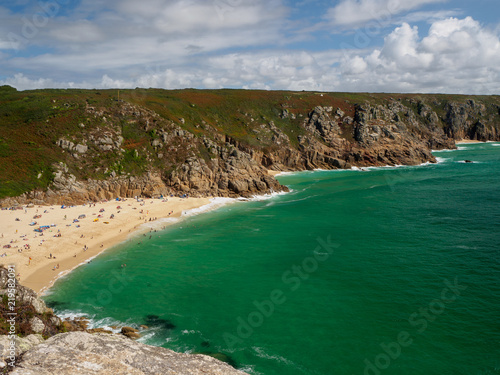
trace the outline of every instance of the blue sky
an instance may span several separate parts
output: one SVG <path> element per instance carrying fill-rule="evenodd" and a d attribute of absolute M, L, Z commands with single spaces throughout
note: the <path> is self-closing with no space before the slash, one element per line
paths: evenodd
<path fill-rule="evenodd" d="M 8 84 L 21 90 L 52 87 L 109 88 L 157 87 L 170 89 L 190 87 L 333 91 L 462 93 L 467 94 L 500 94 L 500 3 L 496 0 L 298 0 L 51 0 L 0 0 L 0 85 Z"/>

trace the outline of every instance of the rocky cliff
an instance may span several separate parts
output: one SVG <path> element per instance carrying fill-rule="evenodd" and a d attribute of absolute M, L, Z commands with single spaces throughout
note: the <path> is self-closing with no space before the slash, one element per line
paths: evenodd
<path fill-rule="evenodd" d="M 457 96 L 429 95 L 410 95 L 268 92 L 232 90 L 202 91 L 129 90 L 121 93 L 120 100 L 114 98 L 113 91 L 57 90 L 20 93 L 9 90 L 0 123 L 0 155 L 6 162 L 0 174 L 0 195 L 3 206 L 31 203 L 77 203 L 122 197 L 190 194 L 194 196 L 249 196 L 287 189 L 268 174 L 268 170 L 283 171 L 348 168 L 353 166 L 412 165 L 435 161 L 430 149 L 454 148 L 454 141 L 463 138 L 483 141 L 500 139 L 500 100 L 498 96 L 468 98 Z M 29 119 L 16 112 L 20 103 L 30 106 Z M 17 158 L 14 158 L 14 148 L 17 144 Z"/>
<path fill-rule="evenodd" d="M 164 348 L 149 346 L 135 341 L 125 335 L 114 335 L 101 329 L 87 330 L 84 320 L 62 320 L 54 314 L 37 295 L 34 291 L 14 282 L 15 275 L 0 265 L 0 296 L 2 300 L 0 315 L 0 373 L 8 373 L 18 375 L 28 375 L 77 374 L 88 375 L 130 374 L 143 375 L 176 374 L 204 374 L 231 375 L 243 374 L 227 364 L 207 355 L 197 355 L 178 353 Z M 127 335 L 132 338 L 138 335 Z M 129 332 L 122 329 L 123 334 Z"/>

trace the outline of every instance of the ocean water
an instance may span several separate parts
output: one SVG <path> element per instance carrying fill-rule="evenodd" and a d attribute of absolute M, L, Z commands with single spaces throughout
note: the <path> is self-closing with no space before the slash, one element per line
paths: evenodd
<path fill-rule="evenodd" d="M 57 282 L 45 299 L 61 316 L 84 315 L 91 318 L 94 326 L 148 325 L 140 341 L 182 352 L 213 354 L 252 374 L 308 374 L 315 375 L 338 374 L 460 374 L 475 375 L 500 374 L 500 148 L 498 143 L 461 145 L 457 151 L 435 152 L 440 163 L 415 167 L 373 168 L 363 170 L 304 172 L 279 176 L 280 182 L 292 188 L 291 193 L 257 201 L 232 203 L 212 212 L 190 217 L 161 231 L 135 238 L 112 249 Z"/>

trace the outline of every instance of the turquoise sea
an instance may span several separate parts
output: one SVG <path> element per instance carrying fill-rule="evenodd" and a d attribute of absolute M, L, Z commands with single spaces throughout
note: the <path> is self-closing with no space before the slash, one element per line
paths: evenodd
<path fill-rule="evenodd" d="M 57 282 L 45 299 L 61 315 L 86 315 L 97 326 L 124 325 L 148 325 L 141 341 L 183 352 L 214 353 L 251 374 L 319 375 L 336 374 L 410 374 L 414 375 L 453 374 L 482 375 L 500 373 L 500 143 L 460 145 L 459 150 L 435 152 L 441 163 L 415 167 L 375 168 L 362 170 L 302 172 L 278 177 L 280 182 L 292 188 L 291 193 L 253 201 L 231 203 L 217 210 L 188 218 L 152 235 L 133 239 L 110 250 Z"/>

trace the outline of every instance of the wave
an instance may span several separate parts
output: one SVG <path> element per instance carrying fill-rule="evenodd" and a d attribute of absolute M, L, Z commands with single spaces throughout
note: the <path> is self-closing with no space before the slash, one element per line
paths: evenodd
<path fill-rule="evenodd" d="M 130 327 L 140 330 L 141 337 L 137 339 L 137 341 L 151 345 L 160 346 L 169 341 L 176 341 L 179 339 L 177 338 L 170 337 L 158 343 L 154 342 L 153 338 L 157 336 L 158 332 L 162 331 L 162 327 L 157 326 L 153 326 L 146 329 L 141 329 L 139 324 L 131 319 L 124 321 L 122 321 L 108 317 L 97 319 L 95 315 L 91 314 L 86 314 L 78 310 L 66 310 L 62 311 L 56 311 L 56 314 L 63 320 L 68 319 L 72 320 L 80 318 L 85 318 L 88 322 L 88 329 L 101 328 L 112 332 L 116 334 L 120 333 L 122 327 Z"/>
<path fill-rule="evenodd" d="M 274 177 L 285 176 L 293 175 L 294 174 L 302 172 L 300 171 L 283 171 L 285 172 L 281 172 L 275 175 Z"/>
<path fill-rule="evenodd" d="M 237 202 L 240 199 L 220 197 L 211 198 L 209 203 L 200 207 L 182 211 L 181 217 L 183 218 L 193 216 L 215 210 L 229 204 Z"/>
<path fill-rule="evenodd" d="M 170 225 L 176 223 L 180 221 L 180 218 L 170 217 L 166 217 L 168 218 L 161 218 L 155 221 L 145 223 L 141 224 L 139 228 L 143 230 L 146 229 L 153 230 L 157 230 L 162 229 L 166 225 Z M 136 237 L 138 233 L 141 233 L 141 231 L 138 232 L 130 233 L 129 237 L 131 238 Z"/>
<path fill-rule="evenodd" d="M 196 334 L 200 336 L 202 336 L 202 333 L 200 331 L 192 330 L 184 330 L 180 333 L 182 333 L 182 335 L 189 335 Z"/>
<path fill-rule="evenodd" d="M 287 200 L 279 202 L 278 204 L 282 205 L 285 204 L 294 203 L 307 200 L 319 196 L 317 195 L 308 195 L 308 196 L 301 198 L 291 200 Z"/>
<path fill-rule="evenodd" d="M 264 349 L 259 347 L 252 347 L 252 348 L 258 357 L 278 362 L 283 363 L 290 366 L 296 367 L 296 365 L 291 361 L 279 355 L 274 355 L 266 353 Z"/>
<path fill-rule="evenodd" d="M 285 191 L 277 192 L 273 192 L 269 194 L 259 195 L 252 196 L 251 198 L 238 198 L 238 200 L 243 201 L 251 201 L 255 202 L 268 200 L 273 198 L 279 196 L 285 195 L 293 192 L 293 190 L 288 191 L 290 192 L 283 192 Z"/>
<path fill-rule="evenodd" d="M 500 146 L 500 144 L 496 143 L 495 144 L 491 144 L 491 146 L 497 147 Z"/>
<path fill-rule="evenodd" d="M 351 167 L 350 171 L 357 171 L 364 172 L 382 170 L 394 169 L 405 168 L 412 168 L 424 166 L 434 165 L 437 163 L 428 162 L 427 162 L 417 165 L 399 165 L 390 166 L 392 165 L 379 166 L 357 167 Z M 435 159 L 439 159 L 441 158 L 437 158 Z"/>
<path fill-rule="evenodd" d="M 113 332 L 114 333 L 118 333 L 121 331 L 121 327 L 128 326 L 135 328 L 139 328 L 140 327 L 132 322 L 124 322 L 108 317 L 97 319 L 96 320 L 95 315 L 90 314 L 86 314 L 78 310 L 69 311 L 69 310 L 59 312 L 58 310 L 56 313 L 62 320 L 68 319 L 73 320 L 79 318 L 84 318 L 88 320 L 88 329 L 97 328 L 102 328 Z"/>

